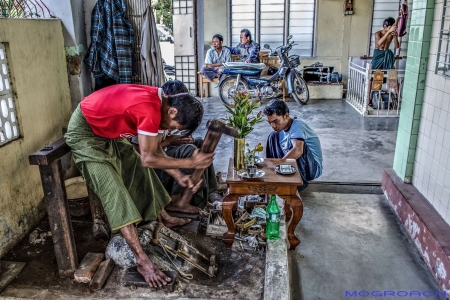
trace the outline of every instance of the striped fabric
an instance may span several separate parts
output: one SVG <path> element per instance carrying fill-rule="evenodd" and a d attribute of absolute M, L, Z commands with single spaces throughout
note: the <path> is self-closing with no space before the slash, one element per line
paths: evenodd
<path fill-rule="evenodd" d="M 126 139 L 108 139 L 95 136 L 78 106 L 71 118 L 65 138 L 67 143 L 71 148 L 74 161 L 80 170 L 88 185 L 95 193 L 100 198 L 112 230 L 116 231 L 127 225 L 142 221 L 147 222 L 156 220 L 159 213 L 171 200 L 168 194 L 153 170 L 142 167 L 139 154 L 135 150 L 132 144 Z"/>
<path fill-rule="evenodd" d="M 88 53 L 85 58 L 85 62 L 93 74 L 94 78 L 104 77 L 106 76 L 115 80 L 119 83 L 132 83 L 133 27 L 126 17 L 126 6 L 124 0 L 98 0 L 92 13 L 91 28 L 91 42 Z"/>

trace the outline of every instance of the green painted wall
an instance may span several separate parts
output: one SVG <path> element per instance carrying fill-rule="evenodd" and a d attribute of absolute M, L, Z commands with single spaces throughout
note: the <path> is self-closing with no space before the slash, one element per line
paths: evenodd
<path fill-rule="evenodd" d="M 425 85 L 426 76 L 429 54 L 433 19 L 434 13 L 434 0 L 414 0 L 412 10 L 410 7 L 411 19 L 405 77 L 401 110 L 395 154 L 394 159 L 394 169 L 398 175 L 406 182 L 411 182 L 412 178 L 419 128 Z"/>

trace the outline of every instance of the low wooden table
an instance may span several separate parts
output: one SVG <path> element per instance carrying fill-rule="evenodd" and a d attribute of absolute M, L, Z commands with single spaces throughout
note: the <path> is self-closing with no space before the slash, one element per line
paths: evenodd
<path fill-rule="evenodd" d="M 281 175 L 275 172 L 275 166 L 279 164 L 289 164 L 298 169 L 297 162 L 293 159 L 264 159 L 264 162 L 257 167 L 264 171 L 265 175 L 260 178 L 251 179 L 239 178 L 234 167 L 234 160 L 230 159 L 228 168 L 227 181 L 228 189 L 223 201 L 222 212 L 229 231 L 224 234 L 224 241 L 229 249 L 232 245 L 235 233 L 235 226 L 232 214 L 233 210 L 237 210 L 237 204 L 239 197 L 251 194 L 276 194 L 286 200 L 284 209 L 286 214 L 286 218 L 288 241 L 290 245 L 290 249 L 293 250 L 300 244 L 300 239 L 295 235 L 294 231 L 303 214 L 303 204 L 296 187 L 304 184 L 298 171 L 291 175 Z"/>

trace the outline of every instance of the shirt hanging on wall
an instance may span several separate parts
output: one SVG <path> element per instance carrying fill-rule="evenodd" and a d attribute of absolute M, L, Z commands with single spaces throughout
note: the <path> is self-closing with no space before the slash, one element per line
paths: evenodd
<path fill-rule="evenodd" d="M 132 65 L 133 43 L 133 30 L 132 26 L 126 17 L 126 6 L 124 0 L 99 0 L 96 4 L 92 13 L 91 32 L 91 43 L 87 54 L 85 58 L 85 62 L 93 74 L 94 78 L 107 77 L 112 78 L 118 83 L 132 83 Z"/>
<path fill-rule="evenodd" d="M 141 48 L 140 52 L 141 60 L 141 83 L 152 86 L 162 86 L 164 82 L 164 74 L 162 62 L 162 56 L 160 48 L 159 39 L 154 16 L 150 5 L 148 6 L 142 17 L 141 42 Z"/>

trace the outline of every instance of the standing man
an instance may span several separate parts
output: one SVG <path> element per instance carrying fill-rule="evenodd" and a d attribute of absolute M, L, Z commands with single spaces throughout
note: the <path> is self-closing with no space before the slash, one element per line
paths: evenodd
<path fill-rule="evenodd" d="M 227 62 L 231 62 L 231 54 L 230 50 L 226 47 L 222 47 L 223 43 L 223 36 L 219 34 L 215 34 L 212 39 L 212 44 L 213 48 L 209 49 L 206 54 L 204 66 L 201 71 L 203 76 L 207 78 L 212 81 L 214 78 L 219 76 L 222 70 L 221 69 L 223 63 Z"/>
<path fill-rule="evenodd" d="M 291 118 L 289 114 L 289 109 L 284 101 L 277 99 L 269 101 L 263 112 L 269 124 L 274 131 L 269 135 L 266 150 L 266 158 L 280 158 L 285 159 L 289 158 L 296 159 L 300 174 L 304 183 L 303 185 L 298 187 L 298 191 L 305 189 L 308 185 L 308 181 L 318 178 L 322 173 L 322 152 L 319 138 L 311 128 L 304 122 L 296 117 Z"/>
<path fill-rule="evenodd" d="M 375 33 L 375 49 L 373 54 L 372 63 L 372 69 L 375 70 L 379 69 L 384 70 L 388 70 L 393 68 L 395 63 L 395 54 L 394 56 L 395 49 L 399 49 L 399 44 L 397 30 L 396 22 L 394 18 L 390 17 L 385 19 L 383 23 L 383 29 Z M 394 42 L 394 52 L 388 48 L 393 40 Z"/>
<path fill-rule="evenodd" d="M 150 222 L 159 218 L 163 223 L 178 221 L 169 218 L 163 209 L 171 200 L 152 168 L 164 169 L 181 185 L 196 191 L 199 185 L 188 176 L 181 173 L 177 168 L 207 168 L 212 162 L 214 154 L 206 154 L 196 151 L 190 158 L 180 159 L 168 157 L 161 148 L 160 143 L 162 130 L 175 129 L 193 132 L 200 124 L 203 114 L 203 107 L 197 100 L 188 94 L 180 94 L 172 96 L 163 96 L 160 88 L 142 85 L 127 84 L 117 84 L 99 90 L 84 98 L 71 117 L 65 138 L 72 151 L 73 158 L 89 186 L 101 200 L 112 231 L 120 231 L 134 254 L 137 262 L 137 268 L 151 287 L 161 287 L 171 281 L 152 263 L 139 242 L 136 225 L 141 222 Z M 140 155 L 135 151 L 133 145 L 126 139 L 138 135 Z M 182 219 L 178 219 L 179 224 L 183 224 Z"/>
<path fill-rule="evenodd" d="M 258 63 L 260 62 L 259 58 L 259 54 L 260 46 L 255 42 L 251 39 L 251 32 L 247 29 L 242 29 L 240 35 L 240 43 L 235 47 L 230 47 L 231 54 L 240 54 L 240 58 L 241 62 L 252 63 Z"/>

